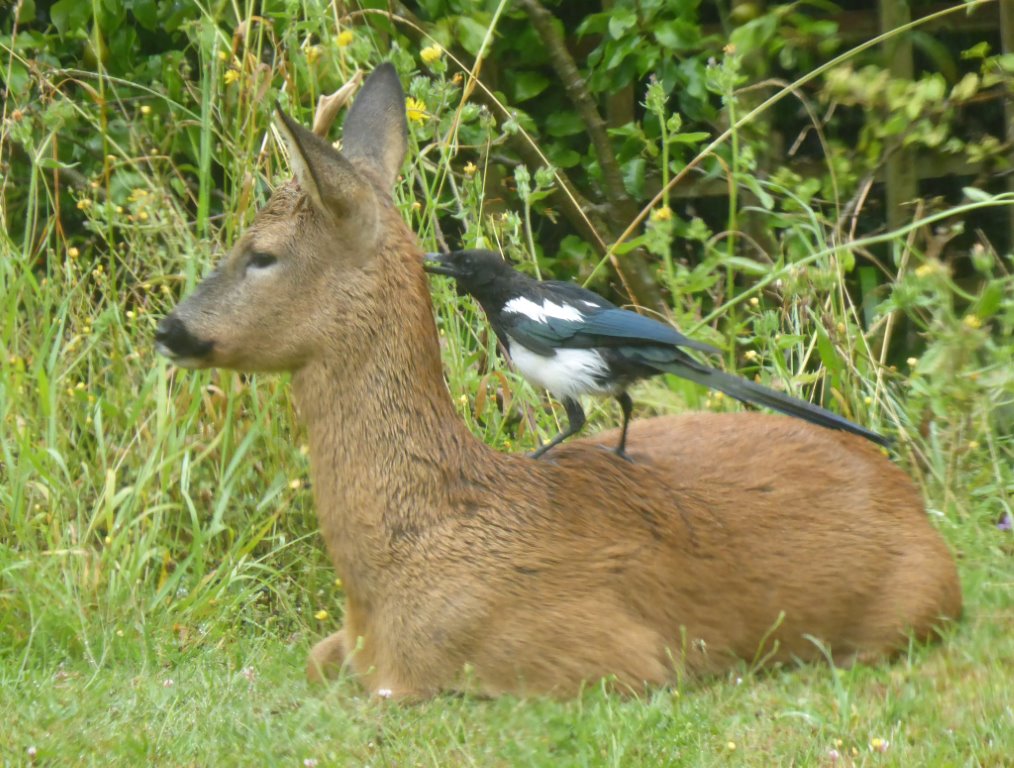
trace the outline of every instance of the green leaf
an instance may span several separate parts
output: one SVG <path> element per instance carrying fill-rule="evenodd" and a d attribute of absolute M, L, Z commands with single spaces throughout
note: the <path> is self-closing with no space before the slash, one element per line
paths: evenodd
<path fill-rule="evenodd" d="M 761 186 L 756 178 L 748 174 L 741 174 L 738 179 L 740 183 L 747 187 L 756 197 L 761 206 L 766 210 L 773 210 L 775 203 L 774 198 L 765 190 Z"/>
<path fill-rule="evenodd" d="M 981 319 L 986 319 L 995 315 L 1003 302 L 1004 296 L 1003 284 L 999 281 L 992 281 L 987 284 L 981 295 L 976 303 L 974 314 Z"/>
<path fill-rule="evenodd" d="M 700 26 L 680 19 L 661 23 L 654 30 L 654 36 L 657 42 L 664 48 L 677 51 L 689 49 L 698 44 L 700 37 Z"/>
<path fill-rule="evenodd" d="M 462 46 L 469 54 L 473 55 L 477 54 L 486 36 L 487 30 L 486 26 L 471 18 L 465 16 L 461 16 L 456 19 L 455 30 L 458 40 Z"/>
<path fill-rule="evenodd" d="M 993 196 L 986 192 L 977 188 L 968 186 L 962 189 L 964 195 L 970 200 L 974 202 L 988 202 L 993 200 Z"/>
<path fill-rule="evenodd" d="M 550 85 L 550 80 L 542 74 L 532 71 L 522 71 L 518 72 L 514 72 L 511 79 L 513 90 L 514 102 L 520 102 L 533 98 L 543 92 Z"/>
<path fill-rule="evenodd" d="M 551 136 L 556 137 L 561 137 L 579 134 L 585 130 L 585 126 L 584 122 L 577 113 L 569 110 L 563 110 L 554 112 L 547 117 L 546 124 L 546 133 Z"/>
<path fill-rule="evenodd" d="M 608 29 L 610 36 L 617 40 L 621 39 L 626 32 L 636 26 L 637 22 L 637 15 L 633 10 L 626 8 L 614 10 L 608 22 Z"/>
<path fill-rule="evenodd" d="M 50 17 L 57 30 L 61 35 L 65 35 L 69 32 L 84 31 L 87 23 L 91 16 L 91 4 L 77 0 L 58 0 L 50 9 Z"/>
<path fill-rule="evenodd" d="M 821 323 L 815 324 L 817 334 L 816 339 L 816 344 L 819 355 L 824 366 L 835 375 L 840 374 L 843 369 L 843 364 L 841 359 L 837 353 L 825 329 Z"/>
<path fill-rule="evenodd" d="M 763 276 L 768 274 L 771 268 L 770 266 L 745 257 L 731 256 L 722 258 L 721 262 L 723 266 L 732 267 L 739 271 L 751 276 Z"/>
<path fill-rule="evenodd" d="M 679 144 L 696 144 L 710 137 L 709 132 L 687 132 L 677 134 L 670 137 L 670 143 Z"/>
<path fill-rule="evenodd" d="M 158 25 L 158 8 L 156 0 L 134 0 L 132 6 L 133 15 L 141 26 L 150 31 L 154 31 Z"/>

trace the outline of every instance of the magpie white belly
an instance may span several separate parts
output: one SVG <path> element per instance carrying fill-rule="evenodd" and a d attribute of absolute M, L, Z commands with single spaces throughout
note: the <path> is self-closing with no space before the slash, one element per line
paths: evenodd
<path fill-rule="evenodd" d="M 535 386 L 545 388 L 557 398 L 576 398 L 582 395 L 617 395 L 622 388 L 609 380 L 609 366 L 597 351 L 590 349 L 557 349 L 553 355 L 545 356 L 534 352 L 508 336 L 510 356 L 517 371 Z"/>

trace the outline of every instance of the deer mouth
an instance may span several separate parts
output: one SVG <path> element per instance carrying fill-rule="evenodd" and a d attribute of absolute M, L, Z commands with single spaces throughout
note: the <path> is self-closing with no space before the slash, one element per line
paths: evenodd
<path fill-rule="evenodd" d="M 170 314 L 159 322 L 155 335 L 155 346 L 158 353 L 168 358 L 178 366 L 186 368 L 197 368 L 206 367 L 209 363 L 208 359 L 214 347 L 214 341 L 201 339 L 191 332 L 182 321 Z"/>

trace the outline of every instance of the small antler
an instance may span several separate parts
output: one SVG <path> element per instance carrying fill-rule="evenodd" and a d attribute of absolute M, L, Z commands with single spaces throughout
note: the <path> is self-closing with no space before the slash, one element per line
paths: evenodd
<path fill-rule="evenodd" d="M 331 95 L 323 95 L 319 98 L 313 122 L 312 132 L 318 136 L 325 138 L 338 113 L 359 86 L 362 79 L 362 70 L 356 70 L 352 77 L 342 86 Z"/>

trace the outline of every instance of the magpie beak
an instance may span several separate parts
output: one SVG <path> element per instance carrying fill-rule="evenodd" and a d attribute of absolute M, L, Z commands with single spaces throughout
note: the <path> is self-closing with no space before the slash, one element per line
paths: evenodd
<path fill-rule="evenodd" d="M 458 277 L 458 272 L 452 267 L 447 264 L 442 253 L 425 253 L 423 257 L 423 267 L 425 272 L 452 277 Z"/>

